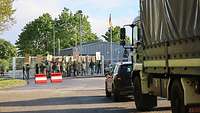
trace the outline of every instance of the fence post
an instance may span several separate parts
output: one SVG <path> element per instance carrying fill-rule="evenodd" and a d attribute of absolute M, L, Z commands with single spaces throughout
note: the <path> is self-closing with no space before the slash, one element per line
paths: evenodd
<path fill-rule="evenodd" d="M 102 76 L 104 76 L 104 56 L 102 54 L 101 59 L 102 65 L 101 66 L 102 70 L 101 73 L 102 71 Z"/>
<path fill-rule="evenodd" d="M 13 60 L 12 64 L 13 63 L 12 67 L 13 71 L 13 77 L 16 78 L 16 57 L 13 57 L 12 62 Z"/>

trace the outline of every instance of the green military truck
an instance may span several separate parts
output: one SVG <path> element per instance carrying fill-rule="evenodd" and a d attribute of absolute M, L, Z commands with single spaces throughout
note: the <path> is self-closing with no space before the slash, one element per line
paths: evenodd
<path fill-rule="evenodd" d="M 140 16 L 134 20 L 133 24 L 129 25 L 132 27 L 133 35 L 132 37 L 133 53 L 132 59 L 134 63 L 133 70 L 133 82 L 135 86 L 134 92 L 136 108 L 139 110 L 148 110 L 156 106 L 157 106 L 157 96 L 163 97 L 168 99 L 171 101 L 171 105 L 172 113 L 176 113 L 199 112 L 200 98 L 200 0 L 140 0 Z M 125 28 L 121 28 L 121 38 L 122 44 L 124 44 L 125 36 Z"/>

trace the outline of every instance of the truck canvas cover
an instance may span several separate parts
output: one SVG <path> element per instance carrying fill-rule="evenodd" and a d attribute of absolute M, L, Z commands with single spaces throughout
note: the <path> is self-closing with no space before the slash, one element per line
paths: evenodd
<path fill-rule="evenodd" d="M 141 17 L 142 21 L 141 21 L 145 37 L 144 40 L 145 44 L 150 45 L 164 42 L 168 41 L 172 41 L 189 38 L 193 38 L 199 36 L 200 36 L 200 0 L 141 0 L 140 6 L 141 8 Z"/>

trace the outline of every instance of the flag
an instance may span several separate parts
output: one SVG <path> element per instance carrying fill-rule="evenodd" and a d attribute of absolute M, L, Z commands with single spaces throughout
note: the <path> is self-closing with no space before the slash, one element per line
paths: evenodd
<path fill-rule="evenodd" d="M 109 27 L 112 27 L 112 24 L 111 15 L 110 13 L 109 20 Z"/>

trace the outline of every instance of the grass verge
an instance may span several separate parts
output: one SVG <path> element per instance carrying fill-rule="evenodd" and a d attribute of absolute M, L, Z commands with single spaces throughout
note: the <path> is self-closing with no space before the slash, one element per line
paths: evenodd
<path fill-rule="evenodd" d="M 26 81 L 17 79 L 12 79 L 4 78 L 0 78 L 0 89 L 14 88 L 15 87 L 22 86 L 26 85 Z"/>

